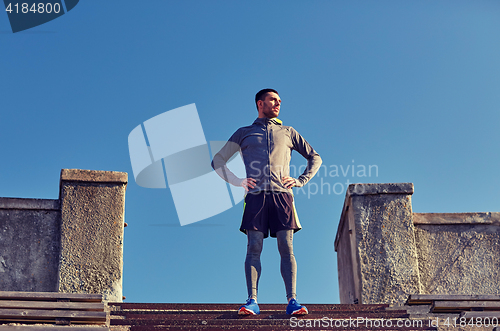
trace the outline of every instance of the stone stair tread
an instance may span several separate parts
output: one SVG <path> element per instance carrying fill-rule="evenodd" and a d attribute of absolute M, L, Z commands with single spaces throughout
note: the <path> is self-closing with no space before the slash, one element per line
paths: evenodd
<path fill-rule="evenodd" d="M 478 300 L 474 301 L 434 301 L 434 305 L 433 303 L 431 312 L 451 312 L 469 310 L 473 309 L 496 310 L 500 310 L 500 301 L 489 301 Z"/>
<path fill-rule="evenodd" d="M 40 301 L 26 300 L 23 301 L 19 300 L 0 300 L 0 309 L 34 309 L 47 310 L 54 309 L 61 310 L 65 310 L 98 311 L 104 311 L 105 307 L 103 302 L 69 302 Z"/>
<path fill-rule="evenodd" d="M 407 300 L 407 304 L 411 305 L 430 304 L 436 301 L 500 301 L 500 295 L 441 295 L 419 294 L 410 294 Z"/>
<path fill-rule="evenodd" d="M 164 303 L 110 303 L 110 331 L 121 331 L 125 328 L 129 331 L 201 330 L 281 330 L 304 329 L 298 326 L 293 327 L 291 323 L 315 325 L 319 327 L 304 327 L 310 330 L 325 329 L 321 323 L 330 325 L 327 329 L 332 329 L 331 323 L 341 323 L 346 320 L 353 320 L 353 324 L 348 327 L 342 325 L 341 329 L 361 331 L 362 330 L 395 330 L 402 331 L 425 330 L 437 330 L 422 321 L 422 327 L 397 327 L 398 322 L 409 320 L 409 315 L 406 309 L 402 307 L 388 309 L 389 305 L 319 304 L 311 304 L 303 303 L 309 308 L 309 314 L 304 316 L 292 316 L 285 314 L 285 304 L 259 304 L 262 314 L 253 316 L 241 316 L 236 313 L 241 304 L 186 304 Z M 392 323 L 390 327 L 382 327 L 377 324 L 382 320 Z M 361 324 L 357 323 L 357 318 L 365 319 Z"/>
<path fill-rule="evenodd" d="M 106 310 L 105 304 L 102 300 L 102 295 L 98 294 L 74 294 L 55 292 L 32 292 L 0 291 L 0 324 L 13 323 L 17 323 L 32 324 L 36 323 L 57 324 L 105 324 L 109 316 Z"/>
<path fill-rule="evenodd" d="M 466 319 L 473 318 L 481 318 L 483 319 L 488 317 L 491 318 L 497 318 L 496 322 L 500 322 L 500 311 L 463 311 L 460 313 L 460 317 L 465 317 Z"/>
<path fill-rule="evenodd" d="M 231 311 L 236 309 L 243 304 L 241 303 L 201 303 L 197 304 L 185 303 L 108 303 L 109 307 L 116 308 L 122 311 L 139 310 L 177 310 L 181 311 L 188 310 L 199 311 L 204 310 L 208 310 L 212 311 L 219 310 Z M 315 304 L 301 303 L 311 310 L 332 311 L 363 311 L 367 310 L 372 311 L 384 311 L 390 305 L 380 304 L 369 304 L 365 305 L 353 304 Z M 276 304 L 263 304 L 259 303 L 260 310 L 274 310 L 279 311 L 286 307 L 286 303 Z"/>
<path fill-rule="evenodd" d="M 11 291 L 0 291 L 0 300 L 13 300 L 32 301 L 30 300 L 39 301 L 50 301 L 67 300 L 71 302 L 101 302 L 103 296 L 100 294 L 79 294 L 73 293 L 51 292 L 33 292 Z"/>
<path fill-rule="evenodd" d="M 224 325 L 205 325 L 201 324 L 196 326 L 192 325 L 181 325 L 160 327 L 142 326 L 132 326 L 129 331 L 157 331 L 180 330 L 202 330 L 206 331 L 217 330 L 260 330 L 264 331 L 269 330 L 292 330 L 296 329 L 299 330 L 303 329 L 308 330 L 317 330 L 334 329 L 336 328 L 314 327 L 291 327 L 290 324 L 282 325 L 232 325 L 228 324 Z M 380 330 L 414 331 L 435 331 L 438 329 L 433 327 L 415 328 L 404 328 L 406 327 L 399 328 L 395 327 L 391 328 L 377 328 L 344 328 L 341 330 L 370 331 Z"/>
<path fill-rule="evenodd" d="M 155 316 L 142 316 L 138 318 L 134 316 L 130 316 L 124 319 L 110 319 L 111 325 L 142 325 L 158 323 L 168 320 L 198 319 L 215 320 L 238 320 L 251 318 L 258 319 L 289 319 L 291 316 L 284 313 L 283 311 L 279 313 L 275 312 L 269 312 L 261 311 L 261 315 L 251 316 L 239 316 L 236 311 L 231 312 L 217 313 L 195 312 L 186 314 L 184 313 L 159 314 Z M 310 312 L 307 316 L 310 318 L 320 319 L 324 317 L 335 319 L 342 319 L 373 318 L 396 319 L 407 318 L 410 316 L 405 313 L 361 313 L 357 313 L 353 315 L 341 314 Z"/>
<path fill-rule="evenodd" d="M 0 331 L 109 331 L 109 328 L 104 326 L 85 326 L 77 325 L 79 326 L 47 325 L 0 325 Z"/>

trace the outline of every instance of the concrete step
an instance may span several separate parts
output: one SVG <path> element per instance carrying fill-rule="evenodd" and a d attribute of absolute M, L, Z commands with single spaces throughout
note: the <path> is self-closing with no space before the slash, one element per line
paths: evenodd
<path fill-rule="evenodd" d="M 428 325 L 427 321 L 422 321 L 408 325 L 410 321 L 406 310 L 388 309 L 388 305 L 359 305 L 337 304 L 304 304 L 309 310 L 309 315 L 296 317 L 285 314 L 286 304 L 259 304 L 262 314 L 254 316 L 239 316 L 237 311 L 241 304 L 193 304 L 143 303 L 109 303 L 110 313 L 110 330 L 151 331 L 176 330 L 229 330 L 233 329 L 250 330 L 286 330 L 306 328 L 311 330 L 324 329 L 371 330 L 399 330 L 403 331 L 418 330 L 437 330 Z"/>
<path fill-rule="evenodd" d="M 217 310 L 237 310 L 243 303 L 234 303 L 230 304 L 226 303 L 215 304 L 211 303 L 201 303 L 197 304 L 185 303 L 108 303 L 109 307 L 114 307 L 118 310 L 124 311 L 135 310 L 208 310 L 212 311 Z M 317 309 L 326 310 L 353 311 L 363 311 L 367 310 L 372 311 L 383 311 L 390 306 L 389 305 L 383 304 L 366 304 L 362 305 L 358 304 L 304 304 L 310 310 L 319 310 Z M 286 308 L 286 304 L 258 304 L 262 311 L 263 307 L 267 310 L 282 310 Z"/>

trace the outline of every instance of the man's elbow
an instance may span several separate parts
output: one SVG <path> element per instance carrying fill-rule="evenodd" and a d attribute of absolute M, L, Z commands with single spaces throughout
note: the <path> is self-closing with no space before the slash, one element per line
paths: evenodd
<path fill-rule="evenodd" d="M 322 162 L 322 159 L 319 154 L 315 154 L 314 159 L 314 163 L 318 165 L 318 167 L 321 166 Z"/>
<path fill-rule="evenodd" d="M 215 170 L 222 167 L 225 163 L 222 158 L 221 158 L 219 154 L 216 154 L 213 158 L 212 162 L 211 163 L 211 167 Z"/>

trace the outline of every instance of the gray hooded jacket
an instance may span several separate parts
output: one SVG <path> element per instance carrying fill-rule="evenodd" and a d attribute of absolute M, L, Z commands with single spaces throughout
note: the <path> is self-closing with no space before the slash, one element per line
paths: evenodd
<path fill-rule="evenodd" d="M 282 183 L 282 178 L 290 175 L 290 164 L 292 150 L 299 152 L 307 161 L 307 166 L 305 170 L 295 181 L 295 186 L 300 187 L 306 184 L 316 173 L 321 165 L 322 161 L 319 155 L 303 137 L 293 127 L 282 125 L 282 121 L 277 118 L 270 119 L 266 118 L 257 118 L 251 126 L 242 127 L 235 132 L 224 146 L 213 158 L 212 167 L 221 177 L 232 185 L 239 186 L 243 179 L 236 176 L 227 168 L 226 164 L 235 153 L 241 152 L 246 171 L 247 178 L 252 178 L 256 180 L 256 187 L 248 191 L 252 193 L 262 191 L 285 192 L 292 193 L 292 189 L 286 189 Z"/>

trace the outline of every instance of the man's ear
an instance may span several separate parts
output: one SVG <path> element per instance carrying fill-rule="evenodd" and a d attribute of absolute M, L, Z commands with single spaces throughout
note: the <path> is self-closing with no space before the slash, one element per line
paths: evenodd
<path fill-rule="evenodd" d="M 263 101 L 262 100 L 258 100 L 257 103 L 257 107 L 258 109 L 263 106 Z"/>

